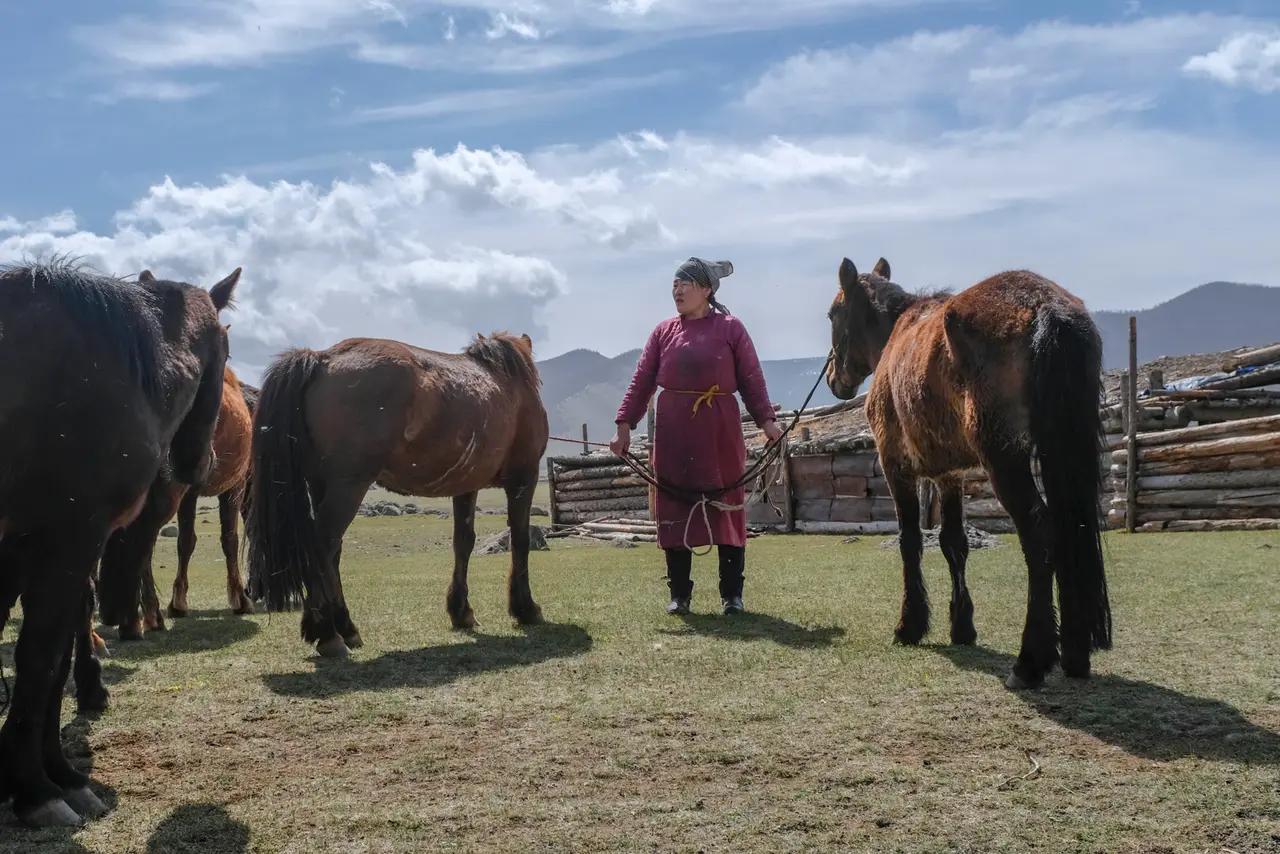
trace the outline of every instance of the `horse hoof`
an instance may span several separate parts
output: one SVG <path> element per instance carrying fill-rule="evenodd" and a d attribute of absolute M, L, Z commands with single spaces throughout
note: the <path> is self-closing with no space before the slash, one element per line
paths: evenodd
<path fill-rule="evenodd" d="M 913 646 L 918 645 L 924 636 L 924 632 L 920 630 L 900 627 L 894 631 L 894 643 L 900 645 Z"/>
<path fill-rule="evenodd" d="M 255 612 L 255 607 L 252 601 L 242 595 L 237 605 L 233 605 L 233 613 L 239 616 L 253 615 Z"/>
<path fill-rule="evenodd" d="M 358 631 L 348 636 L 343 637 L 348 648 L 352 650 L 363 647 L 363 641 Z"/>
<path fill-rule="evenodd" d="M 319 643 L 316 648 L 319 655 L 325 658 L 347 658 L 350 654 L 350 650 L 344 640 L 340 637 L 335 637 Z"/>
<path fill-rule="evenodd" d="M 1064 673 L 1067 677 L 1079 679 L 1089 679 L 1091 670 L 1090 662 L 1087 657 L 1082 660 L 1076 660 L 1069 656 L 1064 654 L 1061 660 L 1061 665 Z"/>
<path fill-rule="evenodd" d="M 140 624 L 132 624 L 118 627 L 118 636 L 119 640 L 127 642 L 132 641 L 141 641 L 144 637 L 144 632 Z"/>
<path fill-rule="evenodd" d="M 82 827 L 86 821 L 61 798 L 55 798 L 27 812 L 18 813 L 20 820 L 25 824 L 34 828 L 59 827 Z"/>
<path fill-rule="evenodd" d="M 539 625 L 544 623 L 544 621 L 540 607 L 535 605 L 532 609 L 521 615 L 516 615 L 517 622 L 521 625 L 526 626 Z"/>
<path fill-rule="evenodd" d="M 479 624 L 472 609 L 468 606 L 460 616 L 450 615 L 453 628 L 460 630 L 469 630 L 474 628 Z"/>
<path fill-rule="evenodd" d="M 67 804 L 86 820 L 93 820 L 101 817 L 109 812 L 109 808 L 87 787 L 64 791 L 64 799 Z"/>
<path fill-rule="evenodd" d="M 109 706 L 109 693 L 105 688 L 97 687 L 89 690 L 83 695 L 77 694 L 77 710 L 83 714 L 98 714 L 106 711 Z"/>
<path fill-rule="evenodd" d="M 188 609 L 179 607 L 173 604 L 170 604 L 167 609 L 168 616 L 173 619 L 180 619 L 188 616 Z"/>
<path fill-rule="evenodd" d="M 1005 687 L 1010 690 L 1025 690 L 1036 689 L 1042 686 L 1044 681 L 1043 676 L 1033 680 L 1024 678 L 1020 676 L 1015 672 L 1011 672 L 1005 682 Z"/>
<path fill-rule="evenodd" d="M 976 630 L 971 626 L 959 629 L 953 628 L 951 632 L 951 643 L 954 645 L 961 645 L 970 646 L 976 644 L 977 636 Z"/>

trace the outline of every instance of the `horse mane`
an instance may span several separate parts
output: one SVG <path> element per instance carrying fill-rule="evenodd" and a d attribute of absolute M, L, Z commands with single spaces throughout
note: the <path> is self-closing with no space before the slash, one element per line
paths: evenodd
<path fill-rule="evenodd" d="M 533 358 L 531 346 L 524 337 L 504 332 L 498 332 L 487 336 L 477 335 L 475 340 L 465 349 L 464 353 L 491 371 L 516 380 L 524 381 L 534 388 L 540 386 L 540 378 Z"/>
<path fill-rule="evenodd" d="M 157 296 L 149 289 L 124 279 L 106 276 L 71 256 L 56 256 L 47 260 L 0 266 L 0 288 L 26 287 L 33 291 L 40 289 L 51 294 L 80 327 L 97 338 L 127 365 L 132 377 L 149 391 L 157 387 L 160 370 L 160 345 L 163 335 L 157 316 Z"/>
<path fill-rule="evenodd" d="M 901 316 L 906 310 L 923 303 L 943 301 L 954 295 L 949 289 L 920 290 L 912 293 L 897 284 L 874 273 L 868 273 L 861 276 L 870 287 L 869 295 L 874 306 L 880 313 L 893 318 Z"/>

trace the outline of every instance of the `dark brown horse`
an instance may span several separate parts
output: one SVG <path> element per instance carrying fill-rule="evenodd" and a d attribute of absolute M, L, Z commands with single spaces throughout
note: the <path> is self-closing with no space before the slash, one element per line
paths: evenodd
<path fill-rule="evenodd" d="M 1059 658 L 1052 589 L 1056 576 L 1061 617 L 1061 662 L 1067 676 L 1088 677 L 1091 650 L 1111 648 L 1111 620 L 1100 539 L 1101 338 L 1081 301 L 1055 283 L 1028 271 L 1002 272 L 956 295 L 916 296 L 890 282 L 890 265 L 881 258 L 870 275 L 861 275 L 847 258 L 839 269 L 840 290 L 830 309 L 834 355 L 827 382 L 836 396 L 851 399 L 866 377 L 875 373 L 865 406 L 897 512 L 905 588 L 896 640 L 917 644 L 929 629 L 929 605 L 921 572 L 922 542 L 917 481 L 931 479 L 940 490 L 942 513 L 941 547 L 951 570 L 951 641 L 960 644 L 974 644 L 973 605 L 964 579 L 968 548 L 963 517 L 961 473 L 980 464 L 988 473 L 996 495 L 1015 523 L 1029 571 L 1029 595 L 1021 651 L 1006 684 L 1012 688 L 1037 687 Z M 1043 498 L 1033 475 L 1033 459 L 1038 459 Z"/>
<path fill-rule="evenodd" d="M 207 291 L 182 283 L 158 281 L 147 272 L 135 284 L 101 276 L 62 262 L 9 268 L 0 273 L 0 532 L 0 623 L 21 596 L 24 618 L 15 653 L 16 679 L 9 713 L 0 731 L 0 802 L 11 798 L 19 818 L 33 825 L 75 825 L 106 810 L 82 774 L 67 761 L 60 745 L 59 715 L 74 639 L 86 618 L 92 572 L 110 534 L 135 518 L 162 467 L 181 483 L 201 483 L 211 466 L 210 443 L 220 402 L 227 341 L 217 313 L 230 302 L 239 270 Z"/>
<path fill-rule="evenodd" d="M 478 339 L 462 355 L 439 353 L 388 340 L 352 339 L 320 352 L 302 349 L 286 352 L 267 371 L 255 417 L 252 494 L 246 531 L 251 584 L 263 586 L 271 610 L 287 609 L 305 594 L 301 636 L 325 656 L 343 656 L 362 642 L 344 601 L 339 567 L 343 537 L 369 488 L 376 483 L 404 495 L 453 497 L 455 566 L 445 605 L 455 627 L 470 628 L 476 623 L 468 598 L 467 569 L 475 539 L 474 516 L 478 489 L 501 485 L 507 493 L 512 559 L 509 581 L 509 612 L 522 623 L 540 623 L 541 613 L 528 587 L 529 511 L 549 433 L 529 337 L 502 334 Z"/>
<path fill-rule="evenodd" d="M 224 369 L 223 392 L 213 442 L 214 465 L 202 486 L 193 489 L 162 472 L 149 492 L 146 504 L 134 522 L 111 538 L 105 549 L 100 572 L 100 591 L 103 621 L 117 626 L 121 640 L 140 640 L 145 630 L 165 630 L 153 573 L 153 551 L 161 529 L 177 514 L 179 566 L 169 607 L 169 616 L 182 617 L 188 613 L 187 597 L 189 564 L 196 545 L 195 520 L 198 500 L 202 496 L 218 496 L 222 547 L 226 564 L 228 600 L 231 608 L 237 614 L 253 613 L 253 606 L 245 592 L 239 565 L 238 519 L 250 463 L 251 437 L 251 416 L 235 373 L 228 367 Z"/>

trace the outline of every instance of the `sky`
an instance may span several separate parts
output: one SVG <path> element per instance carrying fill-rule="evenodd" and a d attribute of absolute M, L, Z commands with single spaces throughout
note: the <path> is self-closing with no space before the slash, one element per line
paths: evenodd
<path fill-rule="evenodd" d="M 638 347 L 654 324 L 671 314 L 670 275 L 688 255 L 734 261 L 719 296 L 746 324 L 765 359 L 821 355 L 830 343 L 826 315 L 842 256 L 868 270 L 883 255 L 906 288 L 961 288 L 1003 269 L 1027 267 L 1056 280 L 1096 309 L 1140 309 L 1213 279 L 1280 284 L 1280 2 L 921 0 L 292 0 L 0 0 L 0 103 L 8 120 L 0 137 L 0 262 L 69 253 L 112 275 L 154 274 L 207 285 L 243 266 L 231 333 L 233 362 L 250 377 L 286 346 L 324 347 L 350 335 L 396 338 L 434 349 L 457 350 L 476 332 L 528 332 L 541 359 L 584 346 L 611 355 Z"/>

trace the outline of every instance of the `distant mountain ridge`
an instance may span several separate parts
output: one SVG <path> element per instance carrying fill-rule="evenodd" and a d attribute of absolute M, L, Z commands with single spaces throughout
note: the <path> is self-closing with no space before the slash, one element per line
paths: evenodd
<path fill-rule="evenodd" d="M 1128 362 L 1128 316 L 1137 316 L 1139 362 L 1148 362 L 1160 356 L 1221 351 L 1243 346 L 1259 346 L 1280 341 L 1280 288 L 1220 281 L 1204 284 L 1151 308 L 1133 312 L 1103 311 L 1093 313 L 1104 342 L 1104 368 L 1124 368 Z M 543 398 L 550 418 L 553 435 L 574 438 L 581 436 L 581 425 L 586 422 L 591 441 L 607 441 L 614 431 L 613 418 L 641 353 L 637 348 L 611 358 L 591 350 L 577 349 L 538 363 L 543 382 Z M 800 404 L 814 382 L 826 356 L 761 362 L 773 400 L 790 409 Z M 811 405 L 818 406 L 836 402 L 824 383 L 820 383 Z M 575 453 L 573 447 L 553 442 L 550 454 Z"/>

